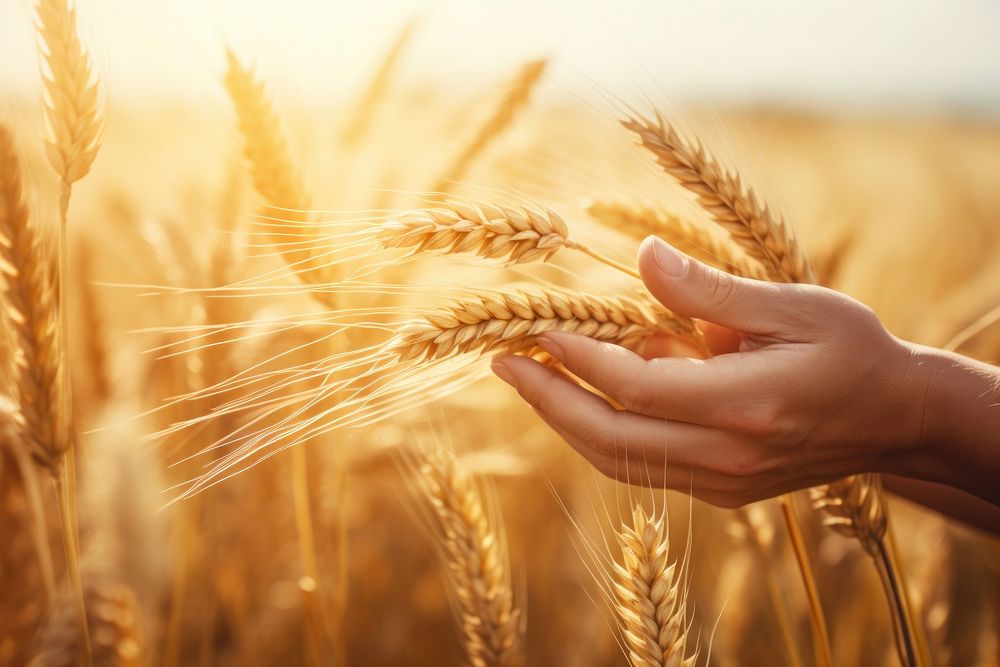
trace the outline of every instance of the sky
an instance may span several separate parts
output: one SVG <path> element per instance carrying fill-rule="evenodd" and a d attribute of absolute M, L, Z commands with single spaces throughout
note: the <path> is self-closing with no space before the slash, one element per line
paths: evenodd
<path fill-rule="evenodd" d="M 311 98 L 335 100 L 352 94 L 362 85 L 397 30 L 414 15 L 423 19 L 405 60 L 404 74 L 410 81 L 438 81 L 449 86 L 483 87 L 528 58 L 547 55 L 556 59 L 551 78 L 556 90 L 578 95 L 658 90 L 678 99 L 825 108 L 903 108 L 1000 116 L 1000 4 L 992 0 L 883 0 L 861 1 L 777 0 L 695 2 L 666 0 L 368 0 L 77 0 L 81 31 L 113 98 L 157 100 L 181 97 L 193 103 L 217 93 L 225 43 L 258 67 L 271 86 Z M 0 82 L 5 95 L 32 94 L 37 85 L 38 67 L 29 0 L 0 0 Z"/>

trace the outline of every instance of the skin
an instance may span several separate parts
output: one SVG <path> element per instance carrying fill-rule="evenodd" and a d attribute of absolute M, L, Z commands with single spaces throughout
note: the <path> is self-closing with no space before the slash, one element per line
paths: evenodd
<path fill-rule="evenodd" d="M 836 291 L 814 286 L 767 283 L 735 277 L 701 263 L 651 236 L 640 247 L 637 267 L 650 294 L 673 312 L 699 319 L 714 356 L 706 359 L 676 355 L 685 352 L 666 340 L 652 340 L 642 354 L 575 334 L 549 331 L 538 343 L 594 392 L 556 370 L 525 357 L 504 354 L 493 361 L 493 371 L 516 390 L 554 430 L 605 475 L 625 481 L 632 480 L 682 490 L 718 506 L 734 507 L 862 472 L 885 473 L 888 489 L 998 534 L 1000 526 L 1000 369 L 965 357 L 903 341 L 889 334 L 869 307 Z"/>

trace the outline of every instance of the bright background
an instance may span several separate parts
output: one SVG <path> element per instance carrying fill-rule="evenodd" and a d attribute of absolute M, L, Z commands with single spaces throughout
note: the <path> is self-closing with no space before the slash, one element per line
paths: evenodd
<path fill-rule="evenodd" d="M 114 98 L 184 98 L 195 103 L 202 95 L 217 95 L 223 41 L 260 67 L 274 87 L 305 97 L 338 99 L 357 91 L 402 22 L 419 13 L 426 18 L 404 62 L 410 80 L 437 80 L 450 85 L 490 82 L 529 56 L 552 54 L 559 64 L 552 77 L 557 87 L 584 96 L 605 90 L 627 95 L 637 91 L 664 90 L 673 98 L 804 107 L 964 112 L 994 116 L 1000 114 L 1000 4 L 989 0 L 845 2 L 804 2 L 797 0 L 666 2 L 659 0 L 620 0 L 615 2 L 539 0 L 330 2 L 323 0 L 81 0 L 80 27 Z M 6 92 L 29 92 L 38 82 L 30 0 L 0 0 L 0 77 Z"/>

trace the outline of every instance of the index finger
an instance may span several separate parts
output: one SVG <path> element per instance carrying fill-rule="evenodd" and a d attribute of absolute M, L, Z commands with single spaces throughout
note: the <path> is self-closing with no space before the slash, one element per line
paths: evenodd
<path fill-rule="evenodd" d="M 761 386 L 759 364 L 742 363 L 741 355 L 724 355 L 705 360 L 685 358 L 656 358 L 648 360 L 620 346 L 595 340 L 581 335 L 563 332 L 547 332 L 539 337 L 539 345 L 564 365 L 569 371 L 620 404 L 628 411 L 648 416 L 711 426 L 719 425 L 719 406 L 730 408 L 745 398 L 747 386 Z"/>

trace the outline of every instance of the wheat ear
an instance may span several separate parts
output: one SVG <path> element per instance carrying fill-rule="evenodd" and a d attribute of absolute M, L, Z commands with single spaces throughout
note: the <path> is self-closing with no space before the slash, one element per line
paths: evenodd
<path fill-rule="evenodd" d="M 311 216 L 308 212 L 311 200 L 283 133 L 279 119 L 272 106 L 263 83 L 256 78 L 252 69 L 242 64 L 233 52 L 227 48 L 227 70 L 224 83 L 236 113 L 237 124 L 243 143 L 243 152 L 254 188 L 272 214 L 277 212 L 295 222 L 310 222 Z M 278 248 L 282 257 L 304 283 L 309 284 L 328 282 L 318 251 L 298 241 L 289 244 L 289 233 L 271 230 L 267 235 L 267 241 Z M 330 296 L 328 292 L 311 291 L 313 297 L 322 300 Z"/>
<path fill-rule="evenodd" d="M 398 360 L 435 360 L 466 353 L 513 352 L 532 348 L 538 335 L 547 331 L 567 331 L 630 347 L 657 333 L 695 338 L 697 331 L 691 319 L 678 316 L 657 305 L 625 297 L 592 295 L 556 288 L 523 288 L 483 293 L 471 298 L 459 300 L 449 307 L 426 313 L 421 320 L 406 324 L 388 347 Z"/>
<path fill-rule="evenodd" d="M 68 208 L 71 186 L 88 173 L 100 147 L 104 122 L 104 110 L 100 100 L 98 80 L 92 68 L 90 59 L 78 36 L 75 10 L 67 0 L 38 0 L 36 6 L 37 26 L 45 62 L 43 98 L 47 133 L 46 141 L 48 158 L 59 179 L 61 188 L 60 210 L 64 224 Z"/>
<path fill-rule="evenodd" d="M 749 256 L 761 262 L 773 279 L 785 282 L 813 282 L 811 269 L 806 256 L 797 242 L 791 227 L 787 225 L 743 183 L 738 174 L 727 171 L 707 153 L 700 143 L 693 146 L 684 140 L 658 111 L 653 121 L 638 114 L 623 121 L 623 126 L 636 134 L 641 144 L 652 153 L 663 170 L 672 176 L 682 185 L 697 195 L 699 204 L 737 241 Z"/>
<path fill-rule="evenodd" d="M 417 485 L 431 506 L 435 527 L 442 544 L 450 582 L 457 604 L 468 663 L 476 667 L 509 667 L 522 664 L 521 615 L 514 603 L 502 524 L 491 520 L 476 484 L 462 469 L 452 453 L 440 446 L 422 454 Z"/>
<path fill-rule="evenodd" d="M 527 104 L 532 91 L 544 72 L 547 65 L 546 58 L 526 63 L 519 71 L 514 79 L 503 91 L 492 112 L 476 130 L 471 138 L 453 160 L 432 189 L 434 192 L 445 194 L 451 191 L 456 181 L 461 179 L 484 149 L 510 126 L 517 112 Z"/>
<path fill-rule="evenodd" d="M 347 147 L 356 147 L 368 133 L 379 107 L 384 100 L 393 76 L 403 53 L 412 38 L 419 21 L 415 18 L 408 21 L 399 32 L 387 51 L 345 125 L 342 135 L 342 140 Z"/>
<path fill-rule="evenodd" d="M 828 514 L 823 524 L 840 534 L 857 540 L 865 551 L 874 561 L 887 598 L 891 606 L 895 640 L 900 659 L 905 665 L 918 665 L 929 664 L 924 654 L 905 592 L 902 588 L 900 573 L 887 539 L 888 523 L 880 476 L 873 474 L 863 474 L 846 478 L 811 490 L 815 507 Z"/>
<path fill-rule="evenodd" d="M 141 667 L 143 663 L 143 642 L 138 615 L 139 609 L 134 593 L 125 585 L 110 579 L 89 577 L 85 597 L 86 610 L 94 631 L 93 655 L 95 664 L 101 667 Z M 78 663 L 74 632 L 72 601 L 68 595 L 57 601 L 37 640 L 37 651 L 27 667 L 76 667 Z"/>
<path fill-rule="evenodd" d="M 563 219 L 553 211 L 539 206 L 512 207 L 449 199 L 437 207 L 408 211 L 376 225 L 375 232 L 381 248 L 410 248 L 413 254 L 424 252 L 467 253 L 514 263 L 546 261 L 561 248 L 574 249 L 632 277 L 639 278 L 637 271 L 590 248 L 569 238 L 569 230 Z"/>
<path fill-rule="evenodd" d="M 685 596 L 675 564 L 669 563 L 669 543 L 666 526 L 665 511 L 649 514 L 638 504 L 632 510 L 631 525 L 623 524 L 617 534 L 618 545 L 621 551 L 621 559 L 613 564 L 615 604 L 630 663 L 634 667 L 692 667 L 695 663 L 697 655 L 685 656 L 688 632 Z"/>
<path fill-rule="evenodd" d="M 654 205 L 637 202 L 604 200 L 591 203 L 586 212 L 597 221 L 615 230 L 637 239 L 652 235 L 660 237 L 681 251 L 701 261 L 738 276 L 761 280 L 767 279 L 766 270 L 757 262 L 748 258 L 744 252 L 729 239 L 720 237 L 701 226 L 679 218 Z"/>
<path fill-rule="evenodd" d="M 22 424 L 21 437 L 37 460 L 51 470 L 57 468 L 64 452 L 66 441 L 58 435 L 60 389 L 59 384 L 59 349 L 57 315 L 54 290 L 50 280 L 46 250 L 38 236 L 25 203 L 20 166 L 9 129 L 0 125 L 0 269 L 6 314 L 16 351 L 18 402 Z"/>

